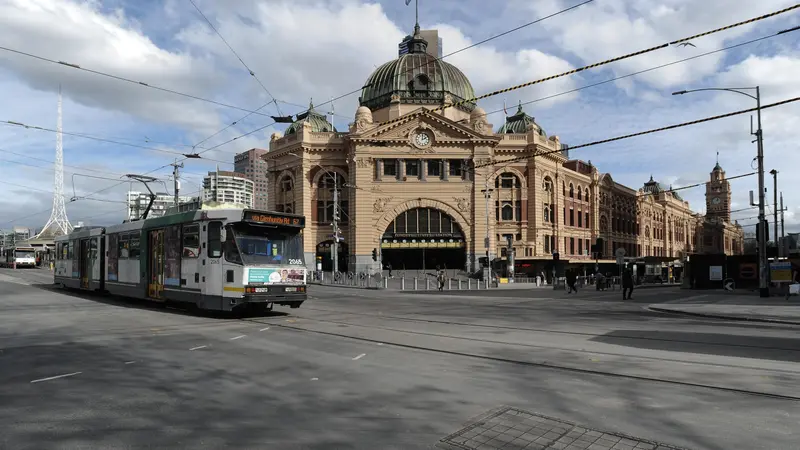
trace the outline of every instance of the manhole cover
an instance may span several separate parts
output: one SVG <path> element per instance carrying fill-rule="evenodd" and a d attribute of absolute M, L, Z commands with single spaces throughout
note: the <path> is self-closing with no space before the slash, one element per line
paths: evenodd
<path fill-rule="evenodd" d="M 436 446 L 450 450 L 488 450 L 493 449 L 514 450 L 544 450 L 548 449 L 571 450 L 687 450 L 678 447 L 638 438 L 615 432 L 597 430 L 568 421 L 509 407 L 503 407 L 491 411 L 466 426 L 462 429 L 442 439 Z"/>

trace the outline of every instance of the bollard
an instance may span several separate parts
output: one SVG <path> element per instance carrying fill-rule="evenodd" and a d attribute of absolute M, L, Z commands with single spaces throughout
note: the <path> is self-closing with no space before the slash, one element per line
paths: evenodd
<path fill-rule="evenodd" d="M 470 290 L 471 290 L 471 279 L 468 279 L 468 284 L 467 289 Z"/>
<path fill-rule="evenodd" d="M 462 280 L 460 279 L 458 279 L 458 290 L 461 290 L 462 288 Z"/>
<path fill-rule="evenodd" d="M 383 287 L 384 289 L 388 289 L 388 278 L 383 278 Z"/>
<path fill-rule="evenodd" d="M 452 290 L 452 279 L 448 278 L 448 287 L 447 285 L 448 290 Z"/>
<path fill-rule="evenodd" d="M 426 281 L 425 286 L 425 290 L 430 290 L 430 282 L 429 278 L 426 277 L 425 280 Z"/>
<path fill-rule="evenodd" d="M 405 279 L 403 276 L 401 279 L 401 291 L 404 291 L 405 289 Z"/>
<path fill-rule="evenodd" d="M 414 282 L 414 290 L 416 291 L 418 288 L 418 281 L 417 277 L 415 277 L 413 278 Z"/>

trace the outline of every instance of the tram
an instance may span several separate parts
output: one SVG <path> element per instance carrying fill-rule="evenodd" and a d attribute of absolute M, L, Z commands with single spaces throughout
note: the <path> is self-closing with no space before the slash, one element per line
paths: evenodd
<path fill-rule="evenodd" d="M 5 266 L 12 268 L 15 264 L 17 268 L 28 267 L 32 268 L 36 266 L 36 251 L 34 247 L 26 246 L 16 246 L 14 247 L 3 250 L 3 261 Z"/>
<path fill-rule="evenodd" d="M 307 272 L 304 261 L 303 242 L 304 216 L 247 209 L 199 209 L 105 227 L 83 227 L 56 239 L 55 284 L 67 288 L 93 291 L 160 302 L 176 302 L 196 305 L 199 309 L 216 311 L 271 310 L 274 304 L 297 308 L 307 299 Z"/>

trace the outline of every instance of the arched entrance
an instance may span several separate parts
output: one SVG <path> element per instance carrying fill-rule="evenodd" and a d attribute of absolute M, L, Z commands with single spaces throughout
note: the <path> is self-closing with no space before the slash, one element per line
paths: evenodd
<path fill-rule="evenodd" d="M 321 257 L 322 267 L 322 271 L 329 272 L 333 270 L 332 248 L 333 240 L 327 240 L 329 241 L 324 241 L 318 244 L 316 250 L 317 262 Z M 349 253 L 347 243 L 340 242 L 338 246 L 338 270 L 341 272 L 346 272 L 347 270 L 348 257 Z"/>
<path fill-rule="evenodd" d="M 381 237 L 382 263 L 385 268 L 389 263 L 394 270 L 432 270 L 437 267 L 451 269 L 464 269 L 466 264 L 465 237 L 461 227 L 450 215 L 436 208 L 421 207 L 407 210 L 399 214 L 388 226 Z"/>

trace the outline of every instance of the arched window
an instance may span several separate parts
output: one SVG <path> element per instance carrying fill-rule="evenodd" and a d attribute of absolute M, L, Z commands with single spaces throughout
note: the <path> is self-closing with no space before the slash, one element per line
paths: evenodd
<path fill-rule="evenodd" d="M 285 175 L 278 181 L 277 188 L 277 192 L 275 209 L 279 212 L 294 213 L 295 209 L 294 194 L 294 180 L 289 175 Z"/>
<path fill-rule="evenodd" d="M 347 198 L 342 190 L 342 188 L 346 181 L 343 175 L 333 172 L 327 172 L 319 179 L 316 191 L 316 221 L 325 224 L 332 224 L 334 216 L 334 204 L 333 200 L 334 188 L 338 189 L 338 222 L 344 224 L 349 222 L 349 206 Z"/>
<path fill-rule="evenodd" d="M 589 191 L 587 187 L 584 192 L 584 199 L 588 202 L 590 199 Z"/>
<path fill-rule="evenodd" d="M 605 217 L 607 216 L 601 216 L 600 219 L 600 232 L 602 232 L 604 233 L 608 231 L 608 219 Z"/>
<path fill-rule="evenodd" d="M 577 200 L 582 200 L 582 188 L 579 186 L 578 185 L 577 192 Z"/>
<path fill-rule="evenodd" d="M 650 237 L 650 229 L 649 225 L 646 225 L 645 228 L 645 237 L 648 238 Z"/>
<path fill-rule="evenodd" d="M 518 176 L 510 172 L 504 172 L 497 177 L 495 181 L 496 193 L 496 220 L 508 222 L 509 221 L 518 222 L 522 222 L 522 186 L 521 181 Z"/>
<path fill-rule="evenodd" d="M 574 187 L 572 183 L 570 183 L 569 188 L 569 196 L 570 198 L 574 198 Z"/>

